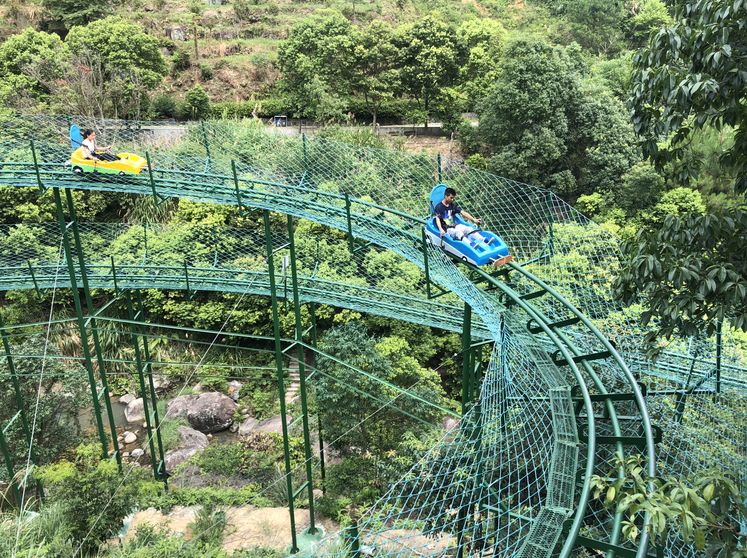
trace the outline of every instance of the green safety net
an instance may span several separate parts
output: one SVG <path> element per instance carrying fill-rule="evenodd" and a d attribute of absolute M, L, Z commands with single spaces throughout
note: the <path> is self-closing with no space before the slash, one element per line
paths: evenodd
<path fill-rule="evenodd" d="M 526 556 L 570 555 L 578 543 L 593 548 L 597 542 L 643 554 L 646 540 L 626 541 L 614 511 L 588 499 L 590 475 L 613 475 L 617 456 L 641 455 L 650 468 L 655 426 L 663 432 L 655 463 L 662 470 L 695 479 L 704 468 L 718 467 L 744 481 L 747 468 L 746 365 L 739 337 L 725 330 L 718 382 L 714 373 L 714 342 L 674 343 L 656 364 L 645 359 L 640 348 L 641 331 L 636 310 L 621 308 L 610 296 L 610 286 L 620 261 L 615 233 L 588 220 L 552 193 L 432 156 L 348 145 L 317 136 L 306 137 L 265 129 L 250 121 L 224 121 L 184 124 L 74 119 L 78 126 L 96 128 L 101 143 L 146 156 L 153 167 L 137 176 L 75 175 L 69 165 L 68 118 L 8 116 L 2 119 L 0 185 L 72 189 L 152 196 L 158 204 L 174 196 L 235 206 L 250 219 L 256 209 L 278 210 L 346 233 L 355 272 L 344 278 L 315 276 L 310 262 L 302 271 L 306 280 L 332 279 L 335 294 L 324 300 L 308 282 L 305 298 L 388 316 L 381 298 L 404 296 L 423 313 L 436 314 L 455 302 L 424 297 L 427 279 L 471 306 L 475 338 L 490 338 L 496 343 L 488 366 L 476 372 L 482 379 L 479 395 L 459 425 L 359 520 L 360 544 L 383 556 L 509 555 Z M 93 277 L 109 288 L 122 266 L 130 265 L 132 286 L 138 286 L 137 276 L 153 278 L 159 265 L 174 277 L 163 288 L 185 288 L 187 274 L 204 288 L 213 281 L 246 280 L 250 271 L 262 274 L 261 256 L 240 242 L 213 245 L 210 234 L 235 235 L 226 229 L 205 233 L 205 254 L 185 264 L 187 254 L 170 261 L 161 253 L 146 255 L 138 228 L 91 224 L 89 228 L 107 239 L 95 255 L 84 248 Z M 430 189 L 440 180 L 457 189 L 459 202 L 505 240 L 516 260 L 507 277 L 493 278 L 482 271 L 456 265 L 437 248 L 422 245 L 422 230 Z M 5 288 L 34 288 L 28 261 L 49 281 L 50 254 L 55 251 L 55 232 L 44 230 L 46 254 L 3 254 Z M 366 275 L 360 259 L 389 252 L 418 269 L 408 284 L 378 284 L 375 274 Z M 349 531 L 324 543 L 327 555 L 341 555 L 351 548 Z M 695 550 L 672 535 L 663 549 L 668 556 L 691 556 Z M 130 252 L 112 250 L 120 236 L 133 236 Z M 330 250 L 319 261 L 334 265 L 336 254 Z M 704 442 L 724 448 L 718 452 L 701 450 Z M 645 406 L 636 381 L 648 386 Z M 112 267 L 103 254 L 124 257 Z M 10 237 L 19 228 L 15 225 L 2 232 Z M 350 300 L 356 296 L 366 301 L 355 307 Z M 448 328 L 459 330 L 461 315 Z M 613 442 L 624 437 L 639 443 Z M 427 323 L 402 314 L 401 319 Z"/>

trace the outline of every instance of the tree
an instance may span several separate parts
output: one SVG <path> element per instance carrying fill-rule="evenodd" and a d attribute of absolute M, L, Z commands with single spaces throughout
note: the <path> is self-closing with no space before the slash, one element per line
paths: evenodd
<path fill-rule="evenodd" d="M 121 529 L 122 521 L 135 505 L 134 501 L 137 491 L 136 483 L 140 475 L 136 474 L 122 480 L 115 460 L 100 460 L 101 447 L 95 444 L 78 446 L 74 462 L 62 461 L 41 470 L 39 474 L 49 492 L 51 501 L 58 504 L 62 507 L 65 522 L 68 526 L 76 546 L 80 545 L 84 555 L 94 552 L 100 544 Z"/>
<path fill-rule="evenodd" d="M 440 417 L 438 412 L 432 408 L 332 360 L 320 357 L 316 366 L 322 373 L 317 382 L 317 403 L 322 414 L 322 422 L 327 440 L 343 439 L 340 448 L 344 454 L 363 454 L 369 451 L 379 455 L 396 447 L 406 431 L 423 432 L 423 425 L 400 410 L 435 424 Z M 442 395 L 438 376 L 435 372 L 424 369 L 410 355 L 410 348 L 405 340 L 394 336 L 381 339 L 372 338 L 361 322 L 352 322 L 328 330 L 318 347 L 340 360 L 365 371 L 383 380 L 410 390 L 427 400 L 438 402 Z"/>
<path fill-rule="evenodd" d="M 197 84 L 191 88 L 190 88 L 185 97 L 185 104 L 191 118 L 195 120 L 205 119 L 208 116 L 210 107 L 209 104 L 209 97 L 201 85 Z"/>
<path fill-rule="evenodd" d="M 429 15 L 411 25 L 406 25 L 398 30 L 397 40 L 400 52 L 401 81 L 404 92 L 418 103 L 424 114 L 424 123 L 427 127 L 432 108 L 445 88 L 455 85 L 459 77 L 459 69 L 463 58 L 459 46 L 455 30 L 450 26 L 434 15 Z"/>
<path fill-rule="evenodd" d="M 747 237 L 747 210 L 738 210 L 733 215 L 721 217 L 707 214 L 702 215 L 668 216 L 662 226 L 654 230 L 641 229 L 635 239 L 626 244 L 620 275 L 615 283 L 615 295 L 626 304 L 640 302 L 644 308 L 641 317 L 643 326 L 650 324 L 655 328 L 645 338 L 651 347 L 657 337 L 688 336 L 704 333 L 709 336 L 713 334 L 720 323 L 726 320 L 733 328 L 747 331 L 747 260 L 744 256 L 744 248 Z"/>
<path fill-rule="evenodd" d="M 732 127 L 736 130 L 733 146 L 721 158 L 722 164 L 734 170 L 735 188 L 739 193 L 747 190 L 747 111 L 744 100 L 747 96 L 747 26 L 747 2 L 727 0 L 687 0 L 678 3 L 673 25 L 660 30 L 636 56 L 632 102 L 635 130 L 644 138 L 643 151 L 659 165 L 685 157 L 692 132 L 707 125 L 717 128 Z M 679 179 L 688 180 L 685 172 Z"/>
<path fill-rule="evenodd" d="M 458 41 L 462 48 L 466 49 L 466 60 L 460 71 L 460 81 L 469 101 L 469 106 L 472 110 L 482 98 L 484 93 L 497 78 L 497 66 L 506 31 L 499 21 L 491 19 L 470 19 L 461 24 L 457 30 Z"/>
<path fill-rule="evenodd" d="M 49 28 L 59 31 L 65 32 L 75 26 L 81 26 L 104 17 L 107 13 L 112 13 L 112 2 L 109 0 L 104 0 L 93 2 L 81 2 L 77 0 L 42 0 L 42 4 L 46 11 L 48 16 L 48 20 L 46 24 Z"/>
<path fill-rule="evenodd" d="M 672 23 L 672 19 L 665 4 L 660 0 L 646 0 L 635 6 L 632 16 L 628 23 L 628 34 L 635 46 L 640 47 L 644 46 L 647 42 L 651 33 L 657 31 L 663 27 Z"/>
<path fill-rule="evenodd" d="M 51 92 L 49 83 L 64 76 L 64 65 L 69 56 L 68 50 L 57 35 L 36 31 L 30 28 L 19 34 L 12 36 L 0 45 L 0 103 L 15 108 L 29 108 L 47 99 Z"/>
<path fill-rule="evenodd" d="M 355 34 L 355 45 L 353 57 L 353 70 L 351 78 L 353 92 L 362 95 L 373 118 L 372 125 L 376 125 L 378 111 L 384 101 L 392 99 L 399 84 L 400 76 L 398 69 L 398 51 L 394 41 L 394 31 L 389 25 L 381 21 L 374 21 L 366 28 Z"/>
<path fill-rule="evenodd" d="M 525 182 L 545 184 L 560 194 L 571 197 L 597 190 L 608 193 L 616 188 L 621 176 L 639 159 L 632 130 L 625 117 L 625 110 L 621 103 L 602 87 L 584 81 L 581 72 L 584 68 L 577 45 L 563 49 L 535 40 L 517 40 L 506 47 L 498 67 L 499 76 L 479 107 L 480 120 L 479 134 L 491 159 L 490 168 L 498 174 Z"/>
<path fill-rule="evenodd" d="M 115 116 L 122 115 L 129 116 L 133 112 L 138 112 L 148 93 L 157 87 L 166 71 L 166 65 L 161 54 L 158 40 L 150 36 L 139 26 L 115 17 L 110 17 L 94 22 L 84 27 L 78 26 L 72 28 L 65 41 L 74 58 L 68 78 L 69 86 L 80 98 L 84 98 L 92 88 L 102 104 L 102 111 L 110 112 Z"/>
<path fill-rule="evenodd" d="M 600 53 L 618 50 L 621 43 L 621 30 L 625 15 L 624 4 L 621 0 L 575 0 L 565 4 L 565 15 L 571 23 L 571 28 L 574 39 L 584 47 Z"/>
<path fill-rule="evenodd" d="M 623 175 L 621 187 L 615 190 L 614 198 L 616 205 L 623 209 L 628 216 L 632 216 L 638 211 L 647 209 L 655 204 L 658 200 L 664 187 L 664 179 L 649 162 L 639 162 Z"/>
<path fill-rule="evenodd" d="M 340 102 L 341 94 L 349 91 L 355 41 L 352 24 L 338 12 L 325 10 L 314 16 L 302 21 L 293 27 L 287 40 L 282 43 L 278 50 L 278 61 L 282 76 L 282 88 L 288 96 L 295 115 L 301 117 L 327 116 L 341 111 Z"/>

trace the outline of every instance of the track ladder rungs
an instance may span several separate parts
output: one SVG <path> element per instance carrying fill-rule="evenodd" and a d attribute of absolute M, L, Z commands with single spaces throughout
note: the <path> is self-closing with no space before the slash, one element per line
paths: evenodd
<path fill-rule="evenodd" d="M 611 356 L 611 352 L 608 350 L 599 351 L 599 352 L 584 354 L 586 355 L 577 355 L 572 357 L 573 362 L 578 363 L 576 364 L 586 361 L 600 360 L 605 359 Z M 560 357 L 560 351 L 555 351 L 552 355 L 553 362 L 557 366 L 569 365 L 568 361 Z"/>
<path fill-rule="evenodd" d="M 581 317 L 573 317 L 548 324 L 549 329 L 554 329 L 564 327 L 575 324 L 581 321 Z M 527 328 L 530 333 L 535 334 L 543 333 L 544 329 L 537 325 L 532 325 L 536 322 L 531 318 L 527 324 Z"/>

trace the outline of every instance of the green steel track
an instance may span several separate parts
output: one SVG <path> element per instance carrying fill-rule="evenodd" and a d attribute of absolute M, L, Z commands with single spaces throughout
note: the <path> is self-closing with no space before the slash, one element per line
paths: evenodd
<path fill-rule="evenodd" d="M 533 518 L 518 556 L 569 556 L 579 546 L 607 551 L 610 556 L 645 556 L 648 544 L 644 533 L 634 546 L 621 539 L 621 518 L 590 504 L 589 484 L 593 474 L 607 476 L 613 455 L 643 454 L 648 474 L 655 474 L 654 433 L 640 387 L 615 347 L 576 306 L 521 265 L 513 264 L 498 274 L 454 263 L 437 249 L 422 243 L 422 219 L 368 201 L 310 186 L 255 179 L 237 160 L 227 172 L 199 172 L 161 169 L 136 177 L 77 177 L 64 163 L 1 161 L 0 186 L 31 187 L 125 193 L 152 196 L 158 200 L 177 198 L 235 206 L 241 212 L 257 209 L 278 212 L 319 223 L 348 233 L 351 241 L 370 243 L 396 253 L 424 270 L 431 282 L 461 298 L 481 321 L 484 333 L 498 344 L 507 342 L 507 334 L 530 355 L 538 369 L 556 386 L 550 392 L 535 394 L 551 400 L 555 438 L 545 503 Z M 137 266 L 137 274 L 122 266 L 101 266 L 90 269 L 91 286 L 113 288 L 116 276 L 119 288 L 187 288 L 187 274 L 190 290 L 224 290 L 232 282 L 237 292 L 267 293 L 261 272 L 250 281 L 248 272 L 213 272 L 209 269 L 176 270 L 161 266 Z M 368 292 L 347 292 L 337 299 L 320 283 L 311 281 L 301 289 L 305 299 L 352 308 L 391 317 L 392 313 L 384 301 Z M 34 277 L 21 266 L 0 270 L 0 289 L 51 288 L 55 272 L 48 266 L 33 269 Z M 435 302 L 427 300 L 410 314 L 393 303 L 398 319 L 433 325 L 421 315 L 431 313 L 443 324 Z M 566 313 L 566 319 L 552 321 L 535 300 L 550 299 Z M 568 327 L 594 341 L 594 345 L 579 345 Z M 462 326 L 457 319 L 448 326 L 456 331 Z M 600 373 L 602 363 L 615 373 Z M 489 374 L 483 382 L 493 381 Z"/>

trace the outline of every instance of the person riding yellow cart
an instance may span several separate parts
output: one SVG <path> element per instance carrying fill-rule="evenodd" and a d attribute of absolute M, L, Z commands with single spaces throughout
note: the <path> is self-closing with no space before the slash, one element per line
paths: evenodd
<path fill-rule="evenodd" d="M 108 160 L 102 158 L 90 157 L 85 156 L 91 151 L 85 148 L 82 142 L 82 135 L 80 130 L 77 125 L 72 125 L 70 129 L 70 137 L 71 145 L 74 150 L 71 156 L 70 162 L 73 172 L 80 174 L 87 173 L 91 173 L 114 174 L 122 176 L 127 175 L 138 175 L 146 168 L 147 162 L 145 158 L 133 153 L 120 153 Z"/>

